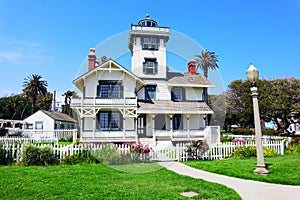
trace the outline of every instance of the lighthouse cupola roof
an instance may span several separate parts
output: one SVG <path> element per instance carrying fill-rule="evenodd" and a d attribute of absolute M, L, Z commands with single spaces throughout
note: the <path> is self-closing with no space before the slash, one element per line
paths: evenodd
<path fill-rule="evenodd" d="M 157 22 L 155 20 L 151 19 L 149 14 L 147 14 L 145 19 L 140 20 L 138 23 L 139 26 L 148 27 L 155 27 L 157 26 Z"/>

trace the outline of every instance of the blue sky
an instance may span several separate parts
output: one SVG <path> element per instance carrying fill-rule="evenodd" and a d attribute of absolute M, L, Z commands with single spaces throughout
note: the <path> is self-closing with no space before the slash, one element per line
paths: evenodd
<path fill-rule="evenodd" d="M 72 82 L 76 77 L 84 60 L 89 52 L 89 48 L 99 46 L 99 44 L 115 35 L 130 29 L 131 23 L 135 24 L 148 14 L 162 26 L 169 26 L 171 30 L 175 30 L 187 36 L 206 49 L 216 52 L 219 56 L 219 69 L 225 88 L 232 80 L 245 79 L 245 72 L 251 62 L 259 69 L 261 77 L 269 78 L 300 77 L 300 0 L 209 0 L 174 1 L 167 0 L 129 1 L 115 1 L 47 0 L 43 1 L 31 0 L 24 1 L 6 0 L 0 0 L 0 67 L 1 71 L 0 86 L 0 97 L 21 92 L 24 78 L 32 74 L 40 74 L 49 84 L 48 91 L 61 93 L 69 89 L 74 89 Z M 180 71 L 186 71 L 185 62 L 175 60 L 170 62 L 171 54 L 167 63 L 174 69 Z M 130 69 L 130 56 L 119 58 L 119 63 Z"/>

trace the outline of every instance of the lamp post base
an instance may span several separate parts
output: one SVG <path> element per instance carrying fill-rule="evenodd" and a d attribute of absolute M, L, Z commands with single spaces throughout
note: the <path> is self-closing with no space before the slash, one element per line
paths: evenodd
<path fill-rule="evenodd" d="M 264 166 L 257 166 L 257 167 L 254 171 L 255 174 L 259 174 L 266 175 L 270 173 L 266 168 L 266 166 L 262 165 Z"/>

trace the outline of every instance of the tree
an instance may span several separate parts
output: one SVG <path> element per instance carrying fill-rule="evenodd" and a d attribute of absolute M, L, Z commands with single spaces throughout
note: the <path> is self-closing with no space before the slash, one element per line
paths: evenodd
<path fill-rule="evenodd" d="M 77 93 L 75 91 L 67 90 L 62 96 L 66 97 L 65 98 L 64 102 L 65 104 L 66 105 L 62 105 L 62 112 L 67 114 L 72 117 L 73 117 L 73 115 L 72 110 L 70 106 L 71 102 L 71 98 L 73 97 L 77 97 Z"/>
<path fill-rule="evenodd" d="M 218 68 L 218 63 L 217 65 L 218 59 L 218 55 L 215 54 L 215 52 L 213 52 L 206 50 L 202 50 L 201 55 L 196 55 L 197 67 L 203 70 L 203 73 L 206 78 L 208 78 L 208 69 L 212 69 L 214 70 Z"/>
<path fill-rule="evenodd" d="M 259 106 L 261 118 L 267 121 L 269 120 L 273 120 L 277 123 L 278 131 L 283 133 L 289 125 L 289 118 L 291 117 L 291 113 L 299 113 L 300 91 L 300 79 L 294 78 L 286 78 L 282 79 L 265 80 L 263 79 L 258 81 L 257 84 L 259 96 Z M 244 127 L 253 126 L 253 113 L 250 88 L 250 81 L 235 80 L 230 83 L 228 87 L 229 89 L 226 94 L 227 98 L 227 117 L 226 121 L 233 123 L 240 123 Z"/>
<path fill-rule="evenodd" d="M 50 110 L 52 105 L 53 97 L 52 93 L 48 92 L 44 95 L 44 96 L 40 94 L 37 95 L 37 108 L 45 110 L 49 110 L 48 111 Z"/>
<path fill-rule="evenodd" d="M 202 50 L 201 55 L 196 55 L 197 67 L 198 68 L 202 69 L 205 77 L 208 78 L 208 69 L 214 69 L 214 70 L 218 68 L 218 63 L 217 65 L 218 59 L 218 55 L 213 52 L 206 50 Z M 208 105 L 209 100 L 208 99 L 208 95 L 207 88 L 204 88 L 204 100 Z M 209 114 L 208 117 L 206 121 L 206 125 L 209 125 L 211 117 Z"/>
<path fill-rule="evenodd" d="M 71 103 L 71 98 L 75 93 L 75 91 L 67 90 L 62 96 L 66 97 L 65 98 L 64 102 L 65 104 L 66 105 Z"/>
<path fill-rule="evenodd" d="M 33 113 L 36 106 L 37 98 L 38 94 L 40 94 L 43 96 L 45 96 L 47 92 L 47 88 L 48 84 L 47 81 L 43 80 L 41 80 L 42 78 L 42 76 L 35 74 L 31 75 L 24 79 L 23 86 L 23 92 L 32 102 L 32 113 Z"/>
<path fill-rule="evenodd" d="M 15 95 L 13 96 L 12 96 L 0 98 L 0 119 L 10 119 L 21 120 L 30 115 L 30 106 L 31 104 L 28 99 L 20 95 Z"/>
<path fill-rule="evenodd" d="M 210 123 L 210 125 L 215 126 L 221 126 L 221 128 L 224 124 L 225 117 L 226 113 L 226 97 L 225 93 L 222 93 L 218 95 L 210 95 L 209 98 L 209 104 L 214 113 L 212 116 Z"/>

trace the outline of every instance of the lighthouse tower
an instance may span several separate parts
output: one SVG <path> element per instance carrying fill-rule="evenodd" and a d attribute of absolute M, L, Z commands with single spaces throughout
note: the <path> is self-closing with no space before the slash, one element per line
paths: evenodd
<path fill-rule="evenodd" d="M 136 26 L 132 24 L 129 37 L 129 48 L 132 54 L 132 59 L 131 63 L 132 67 L 131 69 L 134 74 L 143 79 L 165 79 L 167 71 L 166 62 L 166 45 L 168 41 L 170 34 L 169 27 L 165 27 L 159 26 L 155 20 L 151 19 L 148 14 L 145 19 L 140 20 Z"/>

